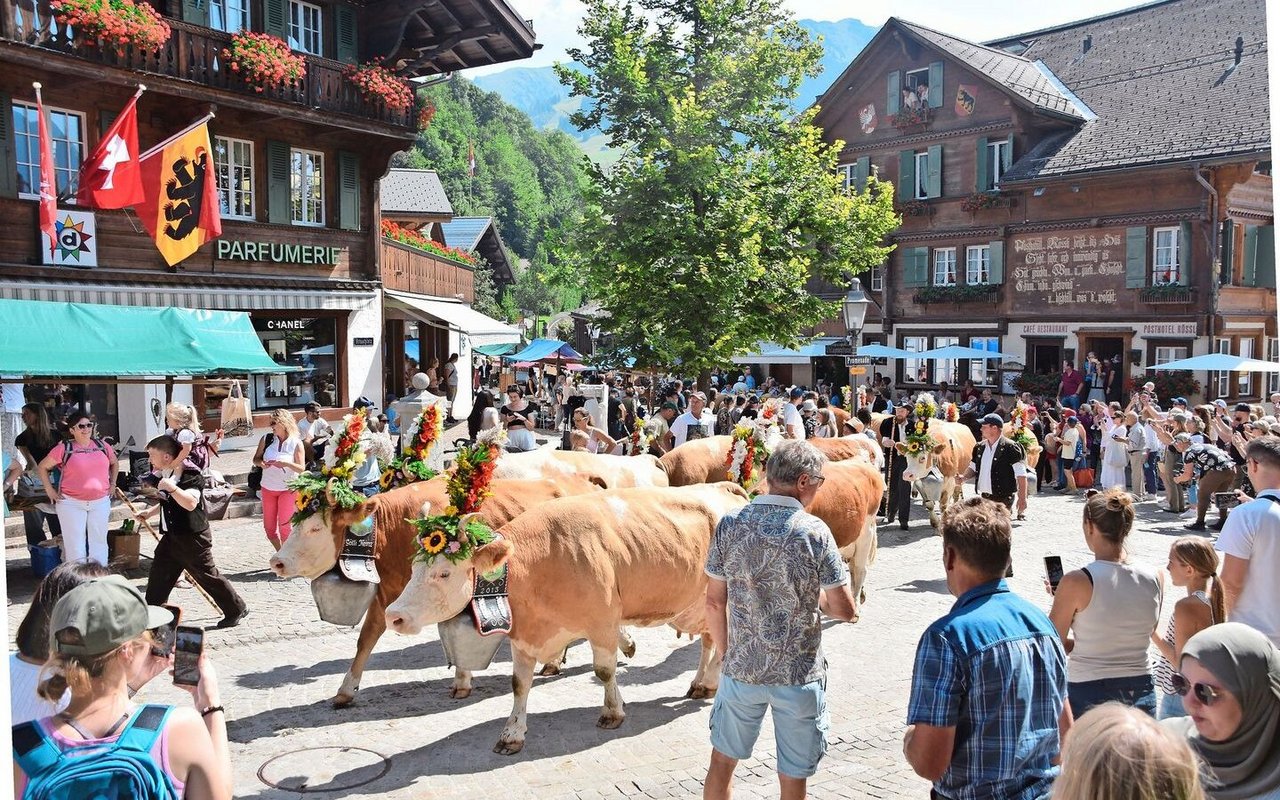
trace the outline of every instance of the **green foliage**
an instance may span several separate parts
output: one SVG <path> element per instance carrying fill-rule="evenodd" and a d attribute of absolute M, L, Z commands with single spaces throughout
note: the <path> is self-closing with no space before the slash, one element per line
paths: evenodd
<path fill-rule="evenodd" d="M 999 289 L 998 285 L 982 284 L 973 285 L 939 286 L 923 287 L 916 292 L 912 301 L 919 304 L 942 303 L 993 302 L 998 298 Z"/>
<path fill-rule="evenodd" d="M 477 256 L 477 261 L 473 269 L 473 281 L 474 299 L 471 305 L 473 309 L 490 317 L 501 318 L 503 315 L 494 281 L 492 269 L 486 260 Z"/>
<path fill-rule="evenodd" d="M 821 50 L 784 11 L 779 0 L 591 0 L 580 30 L 587 49 L 568 53 L 586 72 L 559 66 L 558 73 L 575 95 L 592 99 L 572 119 L 581 128 L 599 127 L 622 156 L 610 172 L 592 168 L 583 222 L 571 238 L 559 275 L 585 277 L 589 295 L 603 305 L 616 346 L 633 354 L 640 366 L 681 366 L 692 372 L 723 364 L 766 340 L 794 346 L 810 328 L 838 314 L 838 305 L 815 298 L 804 287 L 812 274 L 845 286 L 858 273 L 884 261 L 891 248 L 882 243 L 899 221 L 892 211 L 892 187 L 872 178 L 862 194 L 845 194 L 834 172 L 842 142 L 828 146 L 812 123 L 814 109 L 794 117 L 790 108 L 800 81 L 817 71 Z"/>
<path fill-rule="evenodd" d="M 1059 374 L 1039 374 L 1030 370 L 1025 370 L 1013 380 L 1013 386 L 1019 393 L 1029 392 L 1037 396 L 1043 396 L 1049 398 L 1056 398 L 1061 377 Z"/>

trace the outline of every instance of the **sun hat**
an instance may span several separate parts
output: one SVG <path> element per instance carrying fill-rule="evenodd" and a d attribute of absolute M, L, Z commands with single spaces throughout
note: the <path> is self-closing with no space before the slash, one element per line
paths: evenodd
<path fill-rule="evenodd" d="M 816 402 L 812 400 L 805 400 L 801 405 L 801 410 L 809 412 L 816 412 L 818 409 Z"/>
<path fill-rule="evenodd" d="M 85 582 L 63 595 L 56 603 L 50 617 L 50 650 L 61 654 L 91 656 L 105 654 L 136 638 L 145 631 L 171 622 L 174 616 L 168 609 L 148 605 L 142 594 L 121 576 L 112 575 Z"/>

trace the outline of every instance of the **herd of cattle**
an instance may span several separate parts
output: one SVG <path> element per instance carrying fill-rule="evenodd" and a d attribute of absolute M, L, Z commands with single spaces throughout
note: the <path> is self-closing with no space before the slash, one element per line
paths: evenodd
<path fill-rule="evenodd" d="M 471 601 L 474 575 L 508 564 L 514 706 L 494 752 L 509 754 L 521 751 L 525 739 L 527 698 L 539 660 L 553 669 L 570 643 L 584 638 L 591 647 L 595 672 L 606 688 L 599 726 L 612 729 L 623 722 L 624 710 L 616 679 L 617 651 L 633 652 L 625 627 L 671 625 L 679 632 L 701 636 L 702 654 L 688 697 L 713 697 L 719 682 L 720 654 L 714 652 L 704 616 L 705 562 L 711 536 L 721 517 L 749 503 L 747 492 L 727 479 L 726 464 L 732 437 L 719 436 L 689 442 L 662 456 L 623 457 L 547 449 L 499 456 L 491 492 L 478 517 L 501 537 L 477 550 L 471 560 L 456 565 L 443 558 L 414 562 L 416 529 L 406 520 L 447 505 L 444 476 L 374 496 L 353 509 L 322 512 L 300 523 L 269 564 L 276 576 L 315 579 L 336 565 L 347 527 L 371 515 L 376 519 L 375 559 L 381 582 L 360 631 L 356 655 L 332 703 L 340 708 L 353 702 L 373 647 L 388 626 L 399 634 L 412 634 L 461 614 Z M 884 456 L 878 444 L 860 435 L 810 441 L 829 458 L 824 481 L 808 510 L 827 523 L 850 568 L 854 598 L 862 603 L 867 569 L 876 557 L 876 517 L 885 488 Z M 974 445 L 972 433 L 962 425 L 935 420 L 938 447 L 913 459 L 908 470 L 922 497 L 941 507 L 956 492 Z M 471 673 L 457 668 L 450 694 L 461 699 L 471 693 Z"/>

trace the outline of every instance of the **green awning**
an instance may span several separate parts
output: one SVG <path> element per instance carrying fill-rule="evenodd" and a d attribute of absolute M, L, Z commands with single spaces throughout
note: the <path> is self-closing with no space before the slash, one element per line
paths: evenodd
<path fill-rule="evenodd" d="M 519 345 L 516 343 L 478 345 L 473 347 L 473 351 L 479 354 L 492 357 L 498 357 L 506 355 L 515 351 Z"/>
<path fill-rule="evenodd" d="M 292 372 L 295 368 L 278 364 L 266 354 L 246 312 L 236 312 L 0 299 L 0 376 L 40 377 L 206 376 L 224 374 Z"/>

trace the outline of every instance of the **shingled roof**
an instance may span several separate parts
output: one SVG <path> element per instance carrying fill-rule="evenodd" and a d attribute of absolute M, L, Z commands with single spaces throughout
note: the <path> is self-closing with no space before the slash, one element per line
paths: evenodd
<path fill-rule="evenodd" d="M 1009 48 L 1026 59 L 1041 60 L 1097 117 L 1074 130 L 1048 137 L 1012 165 L 1001 181 L 1031 180 L 1087 171 L 1270 152 L 1267 47 L 1263 0 L 1166 0 L 1132 9 L 986 43 L 988 48 Z M 1243 38 L 1238 65 L 1235 52 L 1237 37 Z"/>
<path fill-rule="evenodd" d="M 397 213 L 452 218 L 454 211 L 436 171 L 432 170 L 396 168 L 390 170 L 380 183 L 380 206 L 384 215 L 393 216 Z"/>

